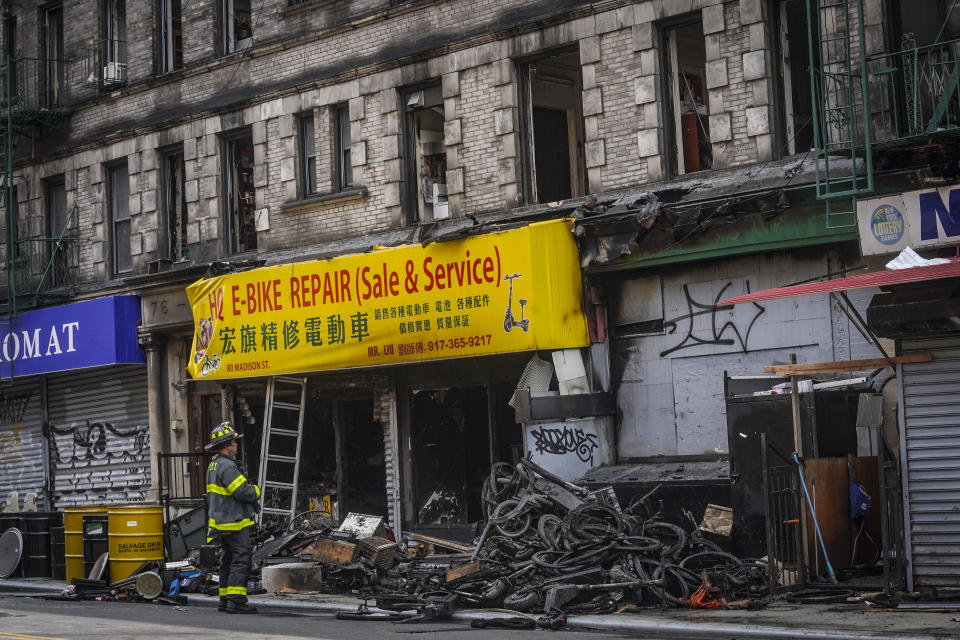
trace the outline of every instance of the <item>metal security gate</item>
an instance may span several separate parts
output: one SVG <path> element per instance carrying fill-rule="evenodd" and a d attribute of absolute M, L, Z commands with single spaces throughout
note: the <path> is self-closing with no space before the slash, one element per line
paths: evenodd
<path fill-rule="evenodd" d="M 150 448 L 147 401 L 147 370 L 142 364 L 91 369 L 49 376 L 47 387 L 49 429 L 55 506 L 60 509 L 72 505 L 143 501 L 150 486 Z"/>
<path fill-rule="evenodd" d="M 908 573 L 908 590 L 914 590 L 915 586 L 938 585 L 960 586 L 960 487 L 960 337 L 903 341 L 903 353 L 932 353 L 933 361 L 898 365 L 902 408 L 900 417 L 901 449 L 903 460 L 903 483 L 906 547 L 909 551 L 912 569 Z"/>
<path fill-rule="evenodd" d="M 39 377 L 16 378 L 13 383 L 0 385 L 0 502 L 5 507 L 10 492 L 16 491 L 18 495 L 18 508 L 22 508 L 27 493 L 36 493 L 38 508 L 42 510 L 49 507 L 44 493 L 46 474 L 46 450 L 42 427 L 42 402 Z"/>

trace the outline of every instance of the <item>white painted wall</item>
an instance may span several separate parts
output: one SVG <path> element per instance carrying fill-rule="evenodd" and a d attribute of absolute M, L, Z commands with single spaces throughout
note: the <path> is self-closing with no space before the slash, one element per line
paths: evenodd
<path fill-rule="evenodd" d="M 662 272 L 665 328 L 663 334 L 612 339 L 613 383 L 617 390 L 621 420 L 618 431 L 618 458 L 635 457 L 728 453 L 723 382 L 724 370 L 730 375 L 764 375 L 763 366 L 789 362 L 790 354 L 795 352 L 800 363 L 879 356 L 878 352 L 859 335 L 842 312 L 831 308 L 828 293 L 745 304 L 713 314 L 706 308 L 689 304 L 684 285 L 692 301 L 704 305 L 752 291 L 791 284 L 823 275 L 838 268 L 825 252 L 817 256 L 809 252 L 804 254 L 776 253 L 665 268 Z M 862 314 L 875 290 L 851 291 L 851 299 Z"/>

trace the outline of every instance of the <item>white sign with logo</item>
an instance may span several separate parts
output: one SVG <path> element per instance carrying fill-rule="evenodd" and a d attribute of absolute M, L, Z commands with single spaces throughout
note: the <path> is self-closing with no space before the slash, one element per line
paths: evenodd
<path fill-rule="evenodd" d="M 960 244 L 960 184 L 936 189 L 915 191 L 880 198 L 857 201 L 857 214 L 862 255 L 897 253 L 906 247 L 921 248 Z"/>

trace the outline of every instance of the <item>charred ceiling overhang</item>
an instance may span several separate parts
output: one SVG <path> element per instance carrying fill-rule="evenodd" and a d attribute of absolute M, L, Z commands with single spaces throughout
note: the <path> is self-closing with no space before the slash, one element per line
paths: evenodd
<path fill-rule="evenodd" d="M 823 241 L 844 241 L 857 238 L 855 232 L 836 233 L 812 222 L 818 216 L 822 217 L 823 205 L 816 201 L 813 186 L 817 172 L 813 161 L 805 156 L 726 170 L 688 175 L 593 203 L 587 201 L 576 212 L 583 215 L 577 224 L 583 268 L 589 273 L 597 274 L 660 264 L 715 257 L 732 253 L 817 244 Z M 855 170 L 855 164 L 848 160 L 837 159 L 846 169 Z"/>
<path fill-rule="evenodd" d="M 665 189 L 624 195 L 608 206 L 582 207 L 578 212 L 584 216 L 577 222 L 576 233 L 580 240 L 582 267 L 589 268 L 656 253 L 684 245 L 696 245 L 705 239 L 716 241 L 729 237 L 732 241 L 746 231 L 764 227 L 773 219 L 784 214 L 792 205 L 784 187 L 749 193 L 733 193 L 718 199 L 702 200 L 696 199 L 680 201 L 678 197 L 696 196 L 696 190 Z"/>

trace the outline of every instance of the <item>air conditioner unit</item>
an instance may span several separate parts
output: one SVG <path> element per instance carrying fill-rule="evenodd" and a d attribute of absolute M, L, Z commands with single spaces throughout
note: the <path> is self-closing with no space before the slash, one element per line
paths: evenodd
<path fill-rule="evenodd" d="M 121 84 L 126 81 L 126 63 L 112 62 L 107 62 L 103 69 L 103 81 L 104 85 L 112 85 Z"/>

